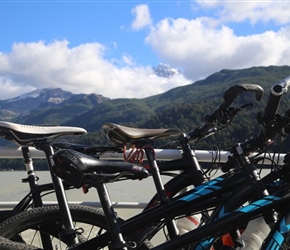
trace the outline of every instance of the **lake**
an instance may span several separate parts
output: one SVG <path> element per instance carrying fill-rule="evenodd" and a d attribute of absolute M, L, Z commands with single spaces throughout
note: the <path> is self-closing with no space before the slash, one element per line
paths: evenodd
<path fill-rule="evenodd" d="M 152 177 L 142 180 L 129 180 L 106 184 L 112 201 L 115 202 L 122 202 L 120 203 L 129 202 L 131 204 L 148 202 L 155 193 L 155 189 Z M 22 179 L 27 177 L 26 172 L 24 171 L 0 171 L 0 200 L 4 202 L 14 202 L 18 201 L 26 195 L 29 191 L 29 187 L 27 183 L 22 183 Z M 94 188 L 91 188 L 87 194 L 83 194 L 82 189 L 74 189 L 66 191 L 67 197 L 70 202 L 80 201 L 87 202 L 99 202 L 98 194 Z M 36 173 L 39 178 L 38 184 L 50 183 L 51 179 L 49 171 L 39 171 Z M 137 210 L 127 211 L 127 209 L 118 210 L 118 214 L 122 217 L 127 217 L 140 211 L 140 209 Z M 50 194 L 43 199 L 46 201 L 56 201 L 55 194 Z M 163 178 L 164 181 L 168 180 L 168 176 Z"/>

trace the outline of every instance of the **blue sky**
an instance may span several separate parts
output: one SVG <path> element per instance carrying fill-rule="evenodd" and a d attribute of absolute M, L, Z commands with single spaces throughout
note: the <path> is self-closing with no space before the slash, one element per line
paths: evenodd
<path fill-rule="evenodd" d="M 134 97 L 141 98 L 164 92 L 172 88 L 191 83 L 223 69 L 241 69 L 255 66 L 290 65 L 290 18 L 289 13 L 290 1 L 267 1 L 235 0 L 227 1 L 123 1 L 72 1 L 68 0 L 56 1 L 24 1 L 0 1 L 0 99 L 12 98 L 39 88 L 58 87 L 76 93 L 97 93 L 111 98 Z M 154 76 L 151 68 L 160 63 L 167 64 L 177 69 L 181 72 L 170 79 Z"/>

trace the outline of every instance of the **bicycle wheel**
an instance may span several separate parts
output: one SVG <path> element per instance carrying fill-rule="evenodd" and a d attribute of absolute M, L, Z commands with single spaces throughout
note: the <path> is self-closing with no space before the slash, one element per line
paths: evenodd
<path fill-rule="evenodd" d="M 42 232 L 49 236 L 52 243 L 53 249 L 57 249 L 59 250 L 67 248 L 67 244 L 63 236 L 62 221 L 62 217 L 58 205 L 54 205 L 52 206 L 47 206 L 36 208 L 22 212 L 8 219 L 0 224 L 0 236 L 16 241 L 20 241 L 28 245 L 45 249 L 48 249 L 42 244 L 41 239 L 40 232 Z M 80 234 L 79 241 L 84 241 L 101 234 L 107 230 L 107 225 L 105 216 L 102 210 L 94 207 L 80 205 L 76 204 L 77 205 L 69 205 L 72 217 L 75 227 Z"/>

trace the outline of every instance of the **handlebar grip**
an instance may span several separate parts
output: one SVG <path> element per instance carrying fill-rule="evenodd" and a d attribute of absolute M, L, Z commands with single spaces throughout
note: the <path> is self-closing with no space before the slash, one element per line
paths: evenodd
<path fill-rule="evenodd" d="M 288 88 L 289 85 L 290 87 L 290 76 L 287 77 L 278 83 L 272 86 L 269 96 L 268 101 L 265 108 L 264 112 L 265 116 L 272 118 L 276 113 L 278 109 L 281 98 L 283 94 L 287 92 Z"/>
<path fill-rule="evenodd" d="M 226 92 L 225 92 L 223 97 L 224 99 L 223 103 L 219 106 L 218 110 L 221 111 L 227 109 L 232 103 L 236 98 L 236 97 L 244 92 L 249 91 L 251 91 L 255 92 L 255 96 L 257 101 L 259 101 L 262 99 L 264 92 L 263 88 L 260 86 L 256 84 L 241 84 L 230 87 Z"/>

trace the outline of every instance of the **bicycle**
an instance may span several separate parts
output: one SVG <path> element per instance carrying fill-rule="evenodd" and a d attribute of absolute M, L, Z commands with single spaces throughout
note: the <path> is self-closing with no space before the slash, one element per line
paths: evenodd
<path fill-rule="evenodd" d="M 25 125 L 8 122 L 0 121 L 0 133 L 2 137 L 22 147 L 22 151 L 27 171 L 28 178 L 23 181 L 28 181 L 30 188 L 30 192 L 11 210 L 0 211 L 0 214 L 2 221 L 14 215 L 33 207 L 43 207 L 42 197 L 43 193 L 51 192 L 55 192 L 59 205 L 57 205 L 47 208 L 50 212 L 58 211 L 63 211 L 62 216 L 66 219 L 62 226 L 67 230 L 67 234 L 62 236 L 68 244 L 74 244 L 80 240 L 84 240 L 81 236 L 76 234 L 76 230 L 74 224 L 76 222 L 87 222 L 87 217 L 95 218 L 98 221 L 103 215 L 101 210 L 99 209 L 76 204 L 68 205 L 64 186 L 66 186 L 66 189 L 72 188 L 72 186 L 64 185 L 62 180 L 54 174 L 52 167 L 53 165 L 52 156 L 54 152 L 51 143 L 57 138 L 65 136 L 80 135 L 86 133 L 85 129 L 76 127 L 54 126 L 45 126 Z M 29 147 L 34 147 L 44 152 L 45 153 L 52 180 L 52 183 L 39 185 L 37 179 L 29 152 Z M 41 239 L 47 247 L 51 243 L 51 239 L 46 236 L 48 235 L 41 234 Z M 24 240 L 19 235 L 15 235 L 14 240 L 22 242 Z M 98 225 L 103 222 L 103 227 L 106 228 L 105 220 L 99 220 Z M 133 165 L 124 163 L 123 165 L 127 167 Z M 68 217 L 69 211 L 72 213 L 72 217 Z M 63 209 L 58 209 L 60 205 Z"/>
<path fill-rule="evenodd" d="M 127 136 L 135 138 L 129 142 L 137 148 L 138 155 L 140 150 L 144 150 L 149 162 L 147 169 L 153 177 L 154 183 L 158 193 L 153 197 L 146 207 L 145 210 L 158 204 L 164 204 L 168 203 L 169 199 L 178 193 L 183 192 L 189 185 L 197 186 L 201 184 L 206 180 L 199 164 L 193 151 L 188 144 L 189 141 L 200 139 L 216 132 L 213 128 L 213 124 L 217 121 L 226 127 L 236 114 L 243 109 L 239 108 L 231 108 L 228 112 L 227 110 L 230 105 L 235 99 L 240 94 L 247 91 L 253 91 L 256 95 L 256 100 L 260 101 L 263 95 L 263 90 L 260 86 L 251 84 L 244 84 L 242 85 L 236 85 L 228 89 L 224 95 L 224 102 L 212 114 L 207 116 L 205 125 L 194 130 L 187 134 L 181 134 L 178 140 L 178 145 L 182 146 L 183 158 L 173 161 L 160 163 L 156 164 L 153 151 L 153 143 L 157 138 L 161 138 L 169 136 L 174 136 L 181 133 L 177 130 L 165 129 L 139 129 L 122 126 L 110 123 L 104 124 L 103 129 L 107 136 L 111 140 L 116 141 L 116 136 L 119 139 L 117 147 L 96 147 L 66 143 L 64 144 L 53 144 L 57 149 L 61 149 L 65 148 L 74 150 L 95 156 L 109 150 L 120 151 L 119 146 L 123 147 L 123 137 Z M 165 174 L 169 171 L 183 171 L 164 185 L 161 180 L 160 173 Z M 174 222 L 167 222 L 168 225 L 169 237 L 174 237 L 178 234 Z M 191 221 L 195 219 L 190 217 Z M 122 150 L 125 152 L 126 148 Z"/>

